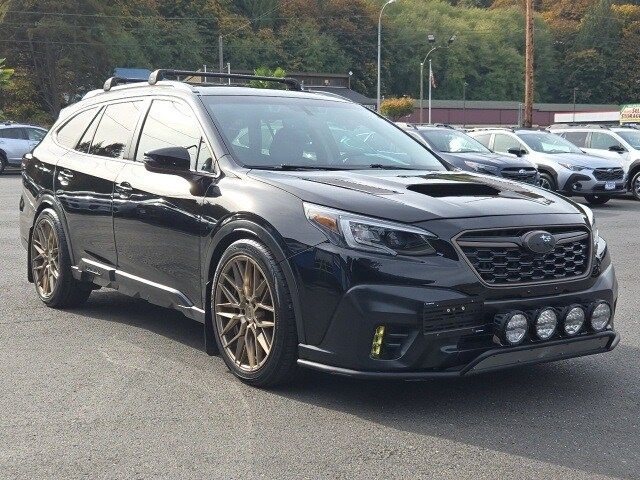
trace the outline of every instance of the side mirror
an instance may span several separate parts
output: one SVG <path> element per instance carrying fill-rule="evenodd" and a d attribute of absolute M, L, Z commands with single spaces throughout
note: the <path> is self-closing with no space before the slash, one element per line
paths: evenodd
<path fill-rule="evenodd" d="M 621 154 L 625 152 L 626 151 L 622 146 L 618 145 L 612 145 L 614 146 L 610 146 L 608 150 L 614 152 L 620 153 Z"/>
<path fill-rule="evenodd" d="M 144 164 L 147 170 L 164 172 L 185 171 L 190 171 L 191 159 L 188 149 L 181 147 L 168 147 L 145 152 L 145 157 Z"/>
<path fill-rule="evenodd" d="M 507 152 L 516 156 L 521 157 L 528 152 L 522 149 L 517 147 L 512 147 L 514 148 L 509 148 Z"/>

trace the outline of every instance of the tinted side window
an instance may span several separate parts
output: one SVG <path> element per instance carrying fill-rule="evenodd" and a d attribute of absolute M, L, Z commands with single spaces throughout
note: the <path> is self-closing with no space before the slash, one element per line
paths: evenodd
<path fill-rule="evenodd" d="M 509 149 L 514 148 L 522 148 L 519 142 L 514 138 L 508 135 L 497 133 L 494 140 L 494 151 L 501 153 L 507 153 Z"/>
<path fill-rule="evenodd" d="M 614 137 L 606 133 L 600 132 L 592 132 L 590 144 L 590 148 L 596 149 L 607 150 L 613 146 L 622 146 Z"/>
<path fill-rule="evenodd" d="M 578 147 L 585 148 L 588 134 L 588 132 L 575 132 L 565 132 L 561 134 L 564 138 L 572 143 Z"/>
<path fill-rule="evenodd" d="M 154 100 L 150 108 L 142 129 L 135 160 L 143 161 L 145 153 L 156 149 L 172 147 L 183 147 L 188 150 L 191 158 L 191 168 L 195 170 L 201 139 L 201 133 L 196 119 L 190 108 L 180 103 L 169 100 Z"/>
<path fill-rule="evenodd" d="M 11 139 L 18 139 L 22 140 L 26 138 L 25 137 L 21 128 L 7 128 L 5 129 L 0 129 L 0 138 Z"/>
<path fill-rule="evenodd" d="M 141 101 L 112 104 L 106 107 L 96 131 L 89 152 L 90 154 L 113 158 L 123 158 L 133 134 L 143 102 Z"/>
<path fill-rule="evenodd" d="M 68 148 L 74 148 L 78 139 L 87 126 L 95 116 L 99 109 L 97 107 L 83 111 L 75 116 L 61 127 L 57 132 L 57 142 Z"/>
<path fill-rule="evenodd" d="M 489 146 L 491 134 L 487 133 L 488 134 L 478 134 L 473 136 L 476 140 L 488 148 Z"/>
<path fill-rule="evenodd" d="M 30 141 L 40 141 L 45 137 L 46 133 L 46 131 L 34 128 L 26 128 L 25 131 L 26 129 L 27 136 Z"/>
<path fill-rule="evenodd" d="M 75 149 L 78 151 L 85 153 L 88 153 L 99 122 L 101 118 L 101 114 L 97 114 L 92 120 L 90 124 L 86 129 Z"/>

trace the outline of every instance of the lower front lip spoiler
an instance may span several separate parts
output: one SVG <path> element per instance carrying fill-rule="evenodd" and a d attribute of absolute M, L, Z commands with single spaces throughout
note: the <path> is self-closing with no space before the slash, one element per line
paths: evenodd
<path fill-rule="evenodd" d="M 564 339 L 541 343 L 524 345 L 514 347 L 493 349 L 483 353 L 461 369 L 442 371 L 361 371 L 332 366 L 301 359 L 297 360 L 300 366 L 335 374 L 356 378 L 369 379 L 395 379 L 414 380 L 440 378 L 454 378 L 498 370 L 511 367 L 543 363 L 606 352 L 614 349 L 620 341 L 619 333 L 612 331 L 606 331 L 583 337 Z"/>

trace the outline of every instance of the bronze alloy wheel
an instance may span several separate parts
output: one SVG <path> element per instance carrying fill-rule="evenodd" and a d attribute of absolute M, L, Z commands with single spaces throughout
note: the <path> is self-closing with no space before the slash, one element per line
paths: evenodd
<path fill-rule="evenodd" d="M 39 295 L 44 298 L 50 298 L 56 287 L 60 275 L 59 242 L 54 226 L 48 218 L 44 217 L 37 224 L 34 228 L 31 245 L 31 263 L 33 272 L 33 276 Z"/>
<path fill-rule="evenodd" d="M 217 330 L 224 353 L 234 362 L 237 367 L 246 372 L 255 372 L 264 365 L 271 351 L 276 327 L 276 319 L 272 292 L 264 273 L 258 264 L 247 255 L 236 255 L 227 261 L 223 268 L 215 288 L 214 309 Z"/>

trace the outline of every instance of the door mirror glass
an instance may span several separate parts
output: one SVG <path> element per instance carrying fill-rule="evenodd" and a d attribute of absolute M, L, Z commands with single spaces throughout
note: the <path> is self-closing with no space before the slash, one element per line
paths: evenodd
<path fill-rule="evenodd" d="M 188 150 L 183 147 L 169 147 L 167 148 L 162 148 L 146 152 L 144 162 L 146 168 L 151 171 L 164 171 L 168 172 L 183 171 L 190 171 L 191 158 Z"/>
<path fill-rule="evenodd" d="M 617 145 L 613 145 L 609 147 L 609 151 L 620 153 L 624 153 L 626 151 L 623 146 Z"/>

